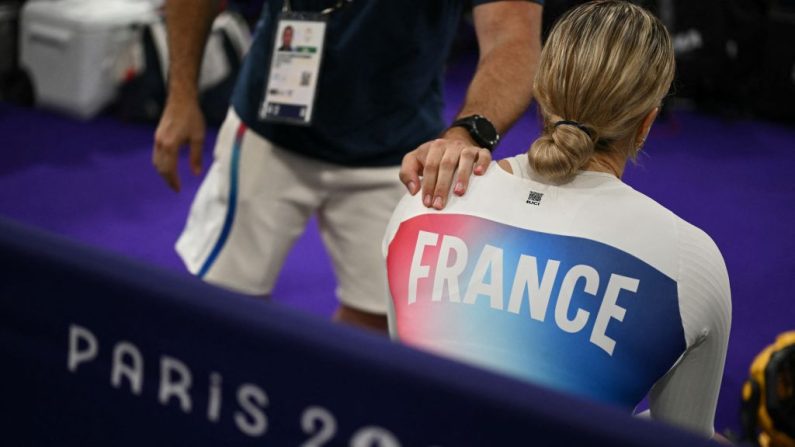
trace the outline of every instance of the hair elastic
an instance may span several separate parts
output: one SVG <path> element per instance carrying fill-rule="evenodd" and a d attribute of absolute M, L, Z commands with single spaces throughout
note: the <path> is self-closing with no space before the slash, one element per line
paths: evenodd
<path fill-rule="evenodd" d="M 593 137 L 591 130 L 578 122 L 570 120 L 561 120 L 554 123 L 553 127 L 557 127 L 561 125 L 568 125 L 573 126 L 579 129 L 587 134 L 590 138 L 594 138 Z"/>

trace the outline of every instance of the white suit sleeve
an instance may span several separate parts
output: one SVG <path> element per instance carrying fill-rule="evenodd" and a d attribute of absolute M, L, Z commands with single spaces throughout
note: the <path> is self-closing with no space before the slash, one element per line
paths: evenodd
<path fill-rule="evenodd" d="M 682 221 L 679 225 L 679 270 L 678 285 L 680 312 L 687 345 L 687 349 L 670 371 L 655 384 L 649 395 L 649 401 L 651 417 L 710 437 L 714 436 L 714 419 L 726 355 L 731 322 L 731 302 L 729 281 L 724 261 L 716 245 L 704 232 Z"/>
<path fill-rule="evenodd" d="M 384 263 L 384 268 L 387 269 L 386 263 L 390 244 L 407 213 L 407 209 L 411 209 L 412 202 L 419 200 L 414 198 L 410 194 L 406 194 L 397 205 L 387 225 L 382 243 L 382 252 Z M 387 318 L 389 335 L 392 339 L 397 340 L 397 331 L 396 318 L 394 304 L 389 285 L 387 284 L 384 291 L 387 301 Z"/>

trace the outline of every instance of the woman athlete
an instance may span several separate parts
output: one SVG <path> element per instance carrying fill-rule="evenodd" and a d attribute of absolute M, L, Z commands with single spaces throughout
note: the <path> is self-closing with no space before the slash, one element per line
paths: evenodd
<path fill-rule="evenodd" d="M 467 195 L 452 198 L 443 212 L 425 209 L 420 197 L 406 196 L 395 210 L 384 240 L 391 299 L 390 325 L 393 336 L 405 343 L 559 390 L 633 410 L 647 396 L 651 417 L 711 436 L 729 335 L 731 312 L 729 283 L 723 258 L 710 236 L 620 180 L 626 163 L 639 153 L 674 77 L 674 54 L 669 34 L 659 20 L 644 9 L 623 1 L 598 1 L 574 8 L 555 25 L 541 54 L 534 90 L 544 120 L 543 132 L 526 154 L 500 161 L 482 177 L 473 178 Z"/>

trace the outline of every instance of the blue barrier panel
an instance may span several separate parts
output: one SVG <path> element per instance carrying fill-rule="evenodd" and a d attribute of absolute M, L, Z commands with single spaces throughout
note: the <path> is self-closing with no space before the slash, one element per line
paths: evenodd
<path fill-rule="evenodd" d="M 713 443 L 660 424 L 637 420 L 615 409 L 603 407 L 393 344 L 384 338 L 335 325 L 284 308 L 213 288 L 191 277 L 177 275 L 91 249 L 0 219 L 0 445 L 107 446 L 266 446 L 414 446 L 425 447 L 530 445 L 535 446 L 705 446 Z"/>

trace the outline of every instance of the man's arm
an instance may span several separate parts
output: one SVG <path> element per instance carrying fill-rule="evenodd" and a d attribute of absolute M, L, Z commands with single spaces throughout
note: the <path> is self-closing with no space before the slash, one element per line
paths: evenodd
<path fill-rule="evenodd" d="M 483 115 L 494 124 L 498 132 L 505 133 L 529 106 L 532 96 L 532 85 L 540 50 L 541 14 L 542 8 L 539 4 L 526 1 L 497 1 L 476 6 L 473 12 L 480 53 L 478 66 L 467 92 L 464 104 L 458 116 L 462 117 L 475 114 Z M 491 161 L 491 153 L 486 149 L 478 147 L 465 129 L 458 127 L 449 129 L 438 139 L 425 143 L 404 157 L 399 177 L 413 195 L 422 187 L 423 204 L 439 209 L 445 206 L 453 177 L 457 169 L 455 193 L 461 196 L 467 190 L 470 174 L 483 174 Z"/>
<path fill-rule="evenodd" d="M 205 131 L 205 123 L 199 106 L 198 95 L 198 77 L 205 45 L 213 20 L 219 9 L 219 0 L 168 0 L 165 9 L 168 35 L 169 59 L 168 98 L 156 132 L 153 153 L 153 163 L 156 169 L 172 189 L 179 192 L 180 186 L 177 165 L 180 146 L 190 144 L 190 162 L 193 173 L 198 175 L 201 171 L 201 157 Z"/>

